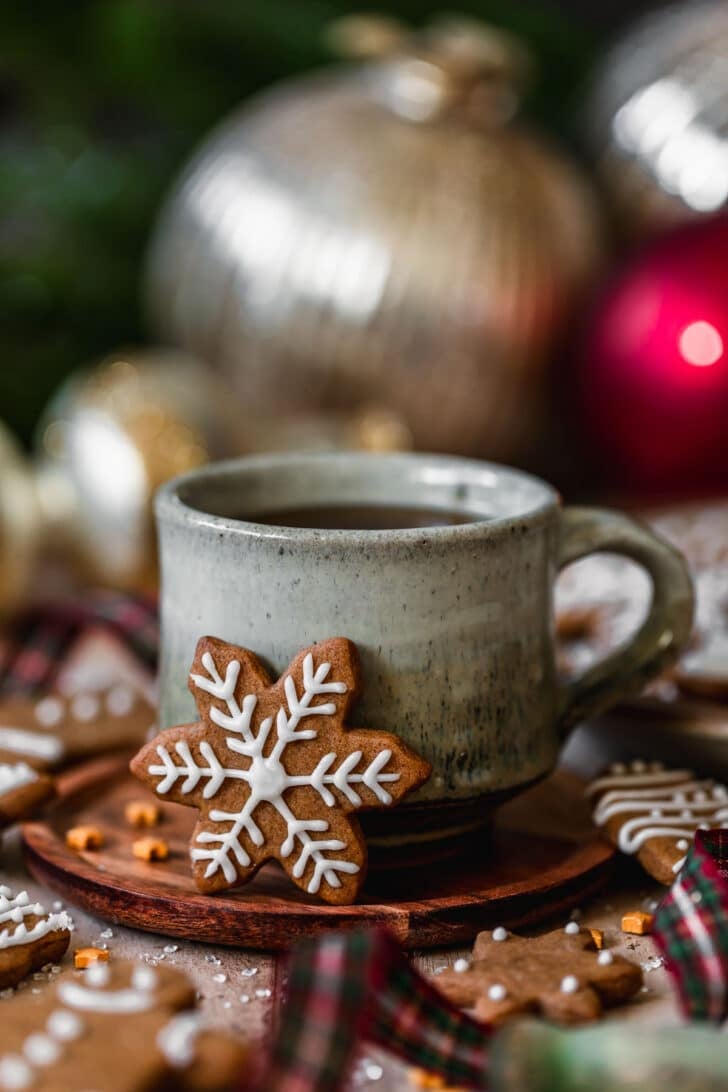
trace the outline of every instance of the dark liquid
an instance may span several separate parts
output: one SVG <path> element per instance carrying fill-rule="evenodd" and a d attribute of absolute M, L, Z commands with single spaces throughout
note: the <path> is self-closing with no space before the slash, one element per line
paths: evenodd
<path fill-rule="evenodd" d="M 389 530 L 463 525 L 485 517 L 476 517 L 461 510 L 415 506 L 389 505 L 384 504 L 378 505 L 332 504 L 324 506 L 303 506 L 259 512 L 241 517 L 250 521 L 276 526 L 299 528 L 355 530 Z"/>

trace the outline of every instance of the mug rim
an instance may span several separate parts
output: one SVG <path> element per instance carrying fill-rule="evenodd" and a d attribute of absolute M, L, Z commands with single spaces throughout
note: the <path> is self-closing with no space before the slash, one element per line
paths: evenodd
<path fill-rule="evenodd" d="M 540 523 L 546 515 L 561 506 L 561 497 L 556 489 L 538 476 L 504 464 L 453 455 L 418 452 L 292 451 L 247 455 L 208 463 L 172 478 L 157 489 L 155 497 L 155 511 L 158 523 L 164 520 L 213 530 L 277 540 L 347 542 L 364 540 L 368 543 L 427 537 L 440 539 L 461 538 L 473 533 L 498 532 L 512 527 Z M 533 502 L 518 512 L 480 517 L 470 511 L 467 523 L 382 529 L 365 529 L 292 527 L 215 514 L 195 505 L 181 495 L 186 490 L 243 475 L 279 470 L 286 467 L 300 469 L 307 463 L 312 466 L 338 464 L 342 469 L 385 464 L 402 469 L 430 470 L 434 480 L 447 473 L 451 476 L 459 470 L 471 479 L 480 477 L 484 485 L 498 481 L 524 484 L 533 496 Z"/>

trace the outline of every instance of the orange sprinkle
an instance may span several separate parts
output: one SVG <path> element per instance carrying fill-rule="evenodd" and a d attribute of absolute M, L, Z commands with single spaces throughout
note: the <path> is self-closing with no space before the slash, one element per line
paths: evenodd
<path fill-rule="evenodd" d="M 110 956 L 107 950 L 94 947 L 78 948 L 74 953 L 74 967 L 77 969 L 85 969 L 93 964 L 109 961 Z"/>
<path fill-rule="evenodd" d="M 167 859 L 169 852 L 169 848 L 165 840 L 148 837 L 134 841 L 132 849 L 135 857 L 142 860 L 150 861 L 159 861 Z"/>
<path fill-rule="evenodd" d="M 652 931 L 654 919 L 654 915 L 644 911 L 637 910 L 628 912 L 622 917 L 621 926 L 623 932 L 638 935 L 649 935 Z"/>
<path fill-rule="evenodd" d="M 69 829 L 66 833 L 65 838 L 68 847 L 75 850 L 82 850 L 97 849 L 102 847 L 104 843 L 104 837 L 102 831 L 97 827 L 90 825 L 81 825 Z"/>
<path fill-rule="evenodd" d="M 139 800 L 128 801 L 125 807 L 125 816 L 126 820 L 131 826 L 139 828 L 152 827 L 156 825 L 160 819 L 160 814 L 159 809 L 154 802 Z"/>

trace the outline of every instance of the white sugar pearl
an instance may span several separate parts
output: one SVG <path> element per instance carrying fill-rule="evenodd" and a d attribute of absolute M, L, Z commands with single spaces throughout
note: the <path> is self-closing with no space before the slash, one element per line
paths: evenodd
<path fill-rule="evenodd" d="M 110 976 L 110 972 L 106 963 L 95 963 L 88 967 L 85 972 L 85 979 L 89 986 L 96 987 L 103 987 L 108 983 Z"/>
<path fill-rule="evenodd" d="M 83 1030 L 83 1024 L 80 1018 L 73 1012 L 63 1009 L 59 1009 L 51 1013 L 46 1023 L 46 1030 L 57 1040 L 63 1042 L 72 1040 L 80 1036 Z"/>
<path fill-rule="evenodd" d="M 601 965 L 609 965 L 613 963 L 613 955 L 611 951 L 605 950 L 598 953 L 597 962 Z"/>
<path fill-rule="evenodd" d="M 488 989 L 488 993 L 487 995 L 490 1000 L 496 1002 L 501 1002 L 507 997 L 507 991 L 504 985 L 499 983 L 493 985 Z"/>
<path fill-rule="evenodd" d="M 99 702 L 97 696 L 90 694 L 79 694 L 73 701 L 71 705 L 71 711 L 76 720 L 84 722 L 89 721 L 98 715 L 99 709 Z"/>
<path fill-rule="evenodd" d="M 221 972 L 213 975 L 213 981 L 221 984 L 227 982 L 227 975 Z"/>
<path fill-rule="evenodd" d="M 687 839 L 682 838 L 677 841 L 676 846 L 679 851 L 684 852 L 688 849 L 689 844 Z"/>
<path fill-rule="evenodd" d="M 728 797 L 728 790 L 723 786 L 717 785 L 713 787 L 712 794 L 715 799 L 724 800 Z"/>
<path fill-rule="evenodd" d="M 58 698 L 48 697 L 43 699 L 35 706 L 34 713 L 36 721 L 44 727 L 53 727 L 59 723 L 63 714 L 63 704 Z"/>
<path fill-rule="evenodd" d="M 579 982 L 575 975 L 567 975 L 562 980 L 560 986 L 561 991 L 568 994 L 575 993 L 579 988 Z"/>
<path fill-rule="evenodd" d="M 37 1066 L 43 1066 L 50 1065 L 57 1061 L 61 1053 L 60 1045 L 48 1035 L 38 1032 L 28 1036 L 23 1045 L 23 1053 L 30 1063 Z"/>
<path fill-rule="evenodd" d="M 568 935 L 577 935 L 580 931 L 580 927 L 576 921 L 570 921 L 564 928 L 564 932 Z"/>
<path fill-rule="evenodd" d="M 688 809 L 684 809 L 681 814 L 681 818 L 686 819 L 692 819 L 692 812 Z"/>
<path fill-rule="evenodd" d="M 660 772 L 664 770 L 664 763 L 657 761 L 652 761 L 649 765 L 649 770 L 652 772 Z"/>
<path fill-rule="evenodd" d="M 134 694 L 130 687 L 121 684 L 112 688 L 109 692 L 106 698 L 106 705 L 108 712 L 115 716 L 124 716 L 130 713 L 134 704 Z"/>
<path fill-rule="evenodd" d="M 492 940 L 496 942 L 502 942 L 506 940 L 508 936 L 507 930 L 504 927 L 500 926 L 493 929 L 492 934 Z"/>
<path fill-rule="evenodd" d="M 609 771 L 611 774 L 617 776 L 625 774 L 627 772 L 627 768 L 625 764 L 620 762 L 615 762 L 610 766 Z"/>
<path fill-rule="evenodd" d="M 634 773 L 639 774 L 643 773 L 647 770 L 647 765 L 645 761 L 640 759 L 636 759 L 631 764 L 631 768 Z"/>
<path fill-rule="evenodd" d="M 707 801 L 708 795 L 705 791 L 701 790 L 694 793 L 694 800 L 701 803 Z"/>
<path fill-rule="evenodd" d="M 662 816 L 662 812 L 660 808 L 653 808 L 650 813 L 652 817 L 657 818 L 661 817 Z"/>
<path fill-rule="evenodd" d="M 453 966 L 453 970 L 458 973 L 462 973 L 468 970 L 470 966 L 470 961 L 464 958 L 459 958 L 454 962 Z"/>
<path fill-rule="evenodd" d="M 710 829 L 710 824 L 704 822 L 699 824 L 698 829 L 701 830 L 705 831 Z"/>

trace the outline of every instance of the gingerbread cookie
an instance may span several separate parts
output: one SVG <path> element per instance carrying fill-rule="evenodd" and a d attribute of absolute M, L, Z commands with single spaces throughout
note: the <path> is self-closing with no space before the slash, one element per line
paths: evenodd
<path fill-rule="evenodd" d="M 0 761 L 11 763 L 22 762 L 39 771 L 51 770 L 68 761 L 123 747 L 138 745 L 145 739 L 155 719 L 154 709 L 139 693 L 125 684 L 117 684 L 105 690 L 96 692 L 82 692 L 66 697 L 59 693 L 49 694 L 37 700 L 22 698 L 8 698 L 0 703 Z"/>
<path fill-rule="evenodd" d="M 671 885 L 684 862 L 696 830 L 724 826 L 728 820 L 728 788 L 708 780 L 696 779 L 692 771 L 666 768 L 659 762 L 637 761 L 613 764 L 605 775 L 592 782 L 587 791 L 594 803 L 593 821 L 622 852 L 635 855 L 648 873 L 663 884 Z"/>
<path fill-rule="evenodd" d="M 55 791 L 53 780 L 49 777 L 39 773 L 24 762 L 0 763 L 0 829 L 30 815 L 41 805 L 53 796 Z"/>
<path fill-rule="evenodd" d="M 28 974 L 39 969 L 47 963 L 57 963 L 67 950 L 73 925 L 67 912 L 48 913 L 40 903 L 31 903 L 27 892 L 23 891 L 16 895 L 7 887 L 0 885 L 0 990 L 15 986 Z"/>
<path fill-rule="evenodd" d="M 246 1056 L 245 1048 L 228 1036 L 204 1030 L 196 1013 L 188 1011 L 194 1003 L 194 989 L 185 976 L 174 968 L 128 963 L 97 964 L 82 972 L 63 972 L 39 998 L 23 994 L 3 1010 L 3 1032 L 0 1041 L 0 1092 L 27 1088 L 33 1092 L 67 1092 L 71 1089 L 92 1089 L 96 1092 L 139 1092 L 167 1088 L 221 1092 L 240 1080 Z"/>
<path fill-rule="evenodd" d="M 642 972 L 638 966 L 608 950 L 598 951 L 589 930 L 571 921 L 565 927 L 535 938 L 522 938 L 509 933 L 502 927 L 478 935 L 474 944 L 472 961 L 457 961 L 455 966 L 433 979 L 436 986 L 454 1003 L 474 1010 L 476 1017 L 490 1024 L 499 1024 L 513 1017 L 536 1011 L 549 1019 L 562 1024 L 575 1024 L 596 1020 L 601 1016 L 603 1008 L 625 1001 L 635 994 L 642 984 Z"/>
<path fill-rule="evenodd" d="M 200 714 L 200 722 L 167 729 L 143 748 L 130 765 L 135 775 L 171 800 L 201 809 L 201 817 L 194 832 L 191 853 L 195 881 L 202 892 L 213 892 L 248 881 L 265 861 L 276 858 L 299 887 L 332 903 L 351 903 L 357 896 L 366 872 L 366 845 L 360 826 L 350 813 L 356 809 L 389 806 L 428 779 L 431 766 L 393 735 L 384 732 L 346 728 L 345 719 L 359 691 L 359 666 L 356 648 L 347 638 L 333 638 L 301 651 L 278 681 L 274 683 L 254 653 L 206 636 L 199 641 L 189 683 Z"/>

